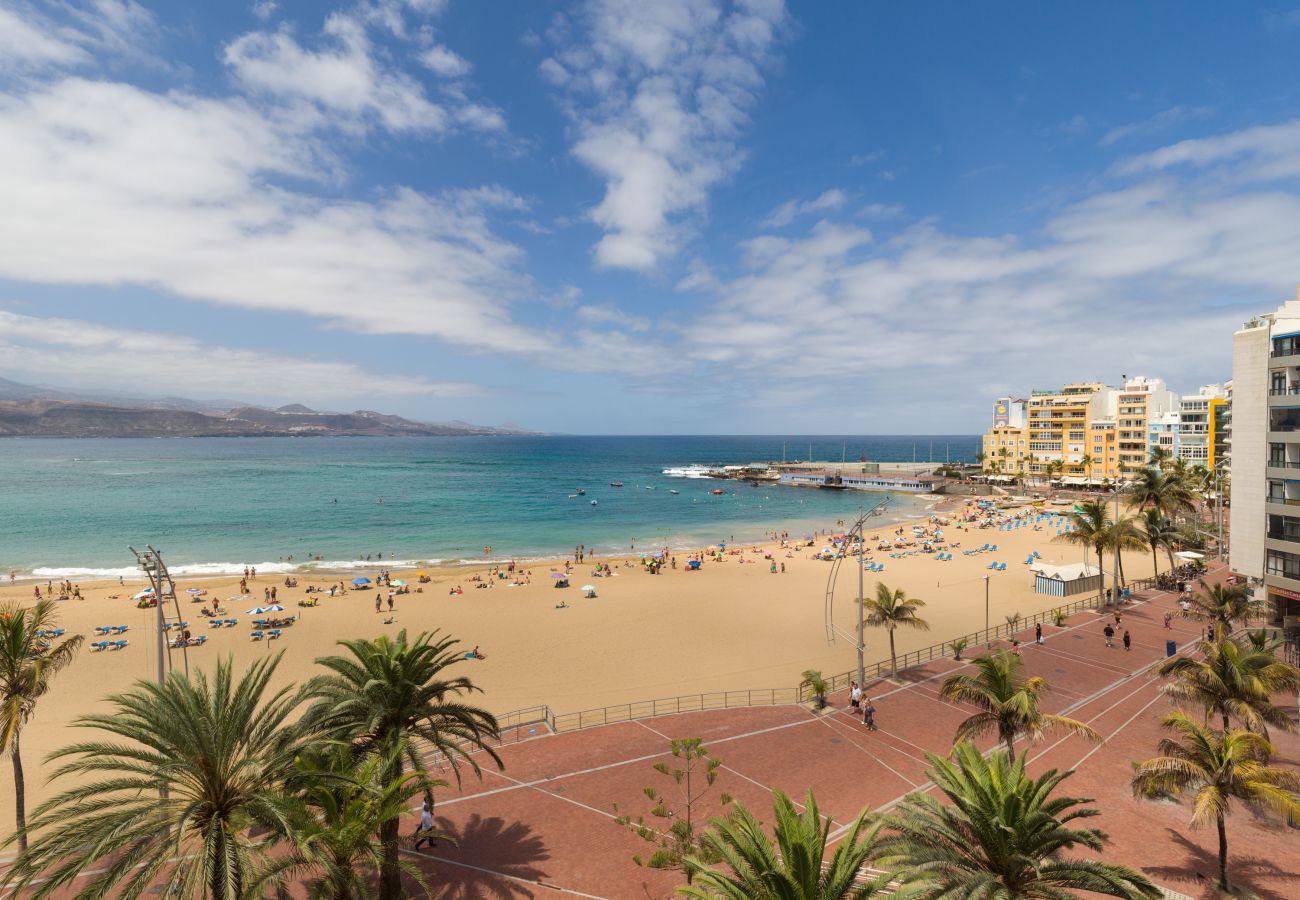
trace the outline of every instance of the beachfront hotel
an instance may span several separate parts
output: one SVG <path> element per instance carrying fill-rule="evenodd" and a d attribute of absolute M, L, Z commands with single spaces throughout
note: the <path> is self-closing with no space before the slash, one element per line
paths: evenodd
<path fill-rule="evenodd" d="M 983 437 L 983 467 L 991 480 L 1051 481 L 1066 486 L 1081 486 L 1123 480 L 1128 474 L 1148 464 L 1152 450 L 1163 449 L 1170 457 L 1211 468 L 1228 454 L 1231 417 L 1230 389 L 1217 384 L 1203 386 L 1194 394 L 1180 397 L 1161 379 L 1135 375 L 1118 388 L 1098 382 L 1076 382 L 1052 389 L 1033 391 L 1028 402 L 1006 397 L 995 400 L 993 422 Z"/>
<path fill-rule="evenodd" d="M 1274 624 L 1281 624 L 1290 637 L 1300 631 L 1300 290 L 1296 300 L 1285 301 L 1275 312 L 1253 318 L 1233 335 L 1232 446 L 1229 466 L 1232 486 L 1232 509 L 1230 532 L 1233 570 L 1262 584 Z"/>

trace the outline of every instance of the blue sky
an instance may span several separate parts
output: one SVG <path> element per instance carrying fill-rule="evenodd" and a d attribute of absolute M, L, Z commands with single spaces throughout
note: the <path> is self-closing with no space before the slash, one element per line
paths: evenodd
<path fill-rule="evenodd" d="M 994 396 L 1072 381 L 1149 374 L 1184 392 L 1230 376 L 1230 331 L 1293 295 L 1300 278 L 1300 7 L 1283 4 L 782 3 L 777 0 L 592 0 L 582 3 L 385 0 L 195 4 L 92 0 L 59 4 L 0 3 L 0 333 L 0 376 L 47 384 L 342 409 L 375 408 L 431 420 L 507 421 L 553 431 L 612 433 L 956 433 L 982 430 Z"/>

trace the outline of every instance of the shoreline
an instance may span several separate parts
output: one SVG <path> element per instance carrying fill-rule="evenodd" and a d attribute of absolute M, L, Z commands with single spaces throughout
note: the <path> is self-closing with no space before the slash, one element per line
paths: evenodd
<path fill-rule="evenodd" d="M 489 555 L 451 559 L 435 557 L 423 558 L 302 560 L 292 559 L 229 562 L 225 561 L 169 563 L 168 567 L 175 578 L 227 578 L 240 576 L 246 567 L 256 568 L 259 574 L 282 576 L 344 576 L 366 570 L 385 569 L 401 572 L 429 569 L 463 571 L 472 575 L 474 569 L 506 565 L 550 565 L 572 559 L 572 552 L 543 552 L 539 555 Z M 41 565 L 28 570 L 11 566 L 0 568 L 0 574 L 9 585 L 36 584 L 53 580 L 80 580 L 105 586 L 121 577 L 125 581 L 141 577 L 137 566 L 101 567 L 70 565 Z M 884 513 L 869 520 L 868 530 L 927 518 L 932 515 L 950 512 L 963 504 L 965 497 L 935 494 L 930 502 L 907 508 L 892 505 L 895 495 L 891 494 L 891 505 Z M 749 545 L 769 542 L 774 531 L 789 531 L 793 539 L 807 532 L 805 528 L 785 528 L 766 530 L 760 534 L 746 532 L 727 534 L 729 542 Z M 608 560 L 636 557 L 640 552 L 630 540 L 628 549 L 589 547 L 586 558 Z M 697 540 L 682 538 L 666 545 L 669 552 L 682 554 L 695 553 L 717 543 L 701 545 Z M 811 531 L 815 536 L 831 530 L 825 524 L 819 524 Z M 664 549 L 664 544 L 646 543 L 647 551 Z M 788 526 L 801 522 L 810 527 L 811 520 L 787 520 L 784 524 Z"/>

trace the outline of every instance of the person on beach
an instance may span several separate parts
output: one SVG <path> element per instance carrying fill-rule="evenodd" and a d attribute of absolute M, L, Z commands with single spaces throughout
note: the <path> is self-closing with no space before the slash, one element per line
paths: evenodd
<path fill-rule="evenodd" d="M 431 850 L 436 844 L 436 840 L 432 837 L 433 827 L 432 811 L 429 800 L 423 800 L 419 825 L 414 835 L 413 850 L 419 850 L 422 843 L 428 843 Z"/>
<path fill-rule="evenodd" d="M 868 731 L 876 731 L 877 727 L 874 718 L 876 709 L 870 699 L 866 699 L 863 711 L 863 724 L 866 726 Z"/>
<path fill-rule="evenodd" d="M 394 591 L 389 591 L 387 598 L 387 603 L 389 611 L 392 612 L 394 608 Z"/>
<path fill-rule="evenodd" d="M 382 600 L 382 596 L 377 593 L 375 601 L 375 613 L 378 614 L 381 612 Z"/>
<path fill-rule="evenodd" d="M 1126 629 L 1123 634 L 1122 640 L 1124 648 L 1127 652 L 1131 650 L 1131 637 L 1129 631 Z"/>
<path fill-rule="evenodd" d="M 1114 647 L 1113 639 L 1115 634 L 1115 630 L 1111 624 L 1107 623 L 1104 628 L 1103 631 L 1105 638 L 1106 646 L 1112 648 Z"/>
<path fill-rule="evenodd" d="M 856 710 L 860 709 L 862 693 L 861 689 L 856 681 L 851 681 L 850 704 L 851 709 Z"/>
<path fill-rule="evenodd" d="M 1038 645 L 1043 643 L 1043 638 L 1042 627 L 1041 623 L 1036 623 L 1035 628 L 1035 641 Z"/>

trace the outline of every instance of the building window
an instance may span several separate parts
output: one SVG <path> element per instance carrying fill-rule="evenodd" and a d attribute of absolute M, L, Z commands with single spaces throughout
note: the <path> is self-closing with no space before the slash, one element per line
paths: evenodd
<path fill-rule="evenodd" d="M 1281 356 L 1292 355 L 1300 353 L 1300 335 L 1295 335 L 1291 336 L 1283 337 L 1273 339 L 1273 356 Z"/>
<path fill-rule="evenodd" d="M 1300 555 L 1269 549 L 1266 553 L 1266 562 L 1265 571 L 1267 575 L 1271 575 L 1300 580 Z"/>

